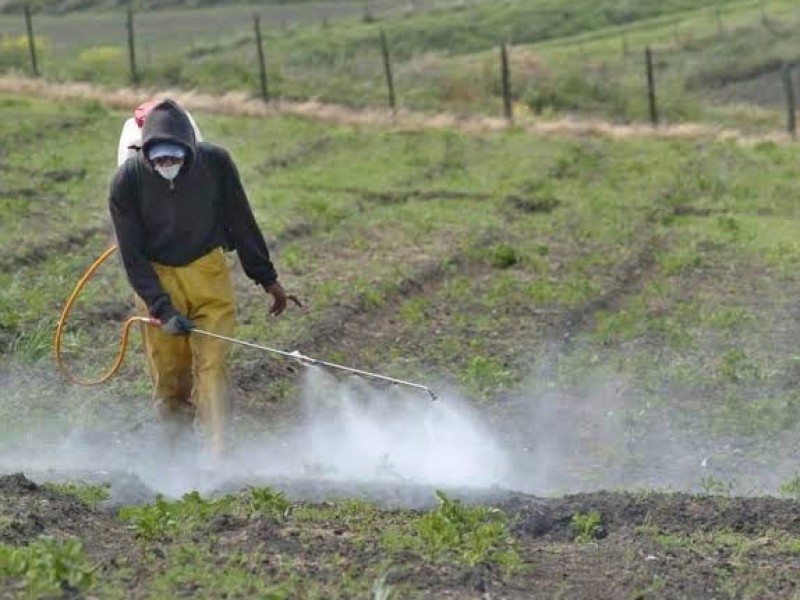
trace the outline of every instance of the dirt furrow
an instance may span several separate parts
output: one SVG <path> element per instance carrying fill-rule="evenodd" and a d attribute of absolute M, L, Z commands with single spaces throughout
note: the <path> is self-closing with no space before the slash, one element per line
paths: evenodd
<path fill-rule="evenodd" d="M 55 254 L 62 255 L 73 251 L 86 245 L 97 235 L 107 233 L 110 240 L 110 226 L 105 224 L 85 227 L 58 238 L 52 239 L 27 249 L 23 252 L 6 255 L 0 255 L 0 273 L 11 273 L 23 267 L 31 267 L 46 261 Z"/>

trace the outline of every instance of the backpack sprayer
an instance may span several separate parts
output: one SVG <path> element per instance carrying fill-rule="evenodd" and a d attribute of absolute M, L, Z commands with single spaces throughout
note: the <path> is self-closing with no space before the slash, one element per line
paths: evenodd
<path fill-rule="evenodd" d="M 67 368 L 64 362 L 62 350 L 64 329 L 69 315 L 76 300 L 87 283 L 102 264 L 117 250 L 117 246 L 111 246 L 100 255 L 79 280 L 69 297 L 62 311 L 57 324 L 54 340 L 54 355 L 57 366 L 69 381 L 84 386 L 98 385 L 107 381 L 118 372 L 124 361 L 127 352 L 131 326 L 137 323 L 159 327 L 163 324 L 157 319 L 139 316 L 131 317 L 124 323 L 117 356 L 111 368 L 99 378 L 92 380 L 83 379 L 75 376 Z M 433 401 L 438 397 L 432 389 L 424 385 L 395 378 L 305 356 L 298 351 L 289 352 L 218 334 L 197 328 L 193 328 L 190 335 L 203 335 L 293 359 L 306 366 L 317 366 L 344 371 L 354 374 L 416 389 L 427 392 Z"/>

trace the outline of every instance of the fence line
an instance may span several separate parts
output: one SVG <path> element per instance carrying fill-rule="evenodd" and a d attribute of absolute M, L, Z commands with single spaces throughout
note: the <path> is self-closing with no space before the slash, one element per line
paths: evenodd
<path fill-rule="evenodd" d="M 514 92 L 511 85 L 512 73 L 509 42 L 500 43 L 500 74 L 502 109 L 504 118 L 509 122 L 514 121 Z M 657 75 L 653 48 L 649 45 L 645 49 L 645 74 L 646 86 L 643 93 L 646 94 L 649 119 L 652 127 L 658 127 L 661 119 L 657 94 Z M 384 30 L 379 28 L 379 39 L 388 99 L 388 106 L 393 114 L 398 110 L 397 94 L 389 40 Z M 786 128 L 791 137 L 796 138 L 796 104 L 793 79 L 790 66 L 784 64 L 781 74 L 787 113 Z M 142 82 L 142 77 L 137 67 L 136 54 L 134 13 L 131 0 L 129 0 L 126 15 L 127 43 L 131 84 L 135 86 Z M 259 15 L 254 14 L 254 31 L 257 55 L 261 98 L 266 102 L 270 101 L 264 46 Z M 27 3 L 23 6 L 30 58 L 30 70 L 35 78 L 41 75 L 34 32 L 33 19 L 30 7 Z M 717 4 L 713 11 L 713 17 L 716 21 L 718 35 L 722 35 L 724 29 L 721 6 Z M 765 2 L 761 0 L 759 4 L 761 21 L 764 26 L 772 30 Z M 621 35 L 622 55 L 627 58 L 630 50 L 627 32 L 623 31 Z M 531 107 L 549 106 L 546 98 L 544 102 L 529 100 Z M 363 20 L 370 14 L 369 0 L 365 0 Z M 674 36 L 676 42 L 680 42 L 676 21 Z M 581 39 L 576 45 L 584 53 L 584 44 Z"/>

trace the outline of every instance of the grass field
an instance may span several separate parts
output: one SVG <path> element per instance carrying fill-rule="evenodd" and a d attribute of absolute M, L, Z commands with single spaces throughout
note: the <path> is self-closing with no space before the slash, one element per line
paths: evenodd
<path fill-rule="evenodd" d="M 0 347 L 2 354 L 2 467 L 56 483 L 41 489 L 16 476 L 0 479 L 0 569 L 7 594 L 34 598 L 62 584 L 99 597 L 261 597 L 266 598 L 479 597 L 488 590 L 506 597 L 685 597 L 687 586 L 699 591 L 691 597 L 790 598 L 798 544 L 796 519 L 798 396 L 796 265 L 799 255 L 794 147 L 790 144 L 647 138 L 539 137 L 514 128 L 482 133 L 401 126 L 347 126 L 282 115 L 256 119 L 194 111 L 206 138 L 227 145 L 236 159 L 285 286 L 307 303 L 277 320 L 266 320 L 266 299 L 236 271 L 241 338 L 431 385 L 444 391 L 440 404 L 313 372 L 303 375 L 283 360 L 240 347 L 233 351 L 237 432 L 259 443 L 244 447 L 224 479 L 171 478 L 147 444 L 154 418 L 147 406 L 149 390 L 137 344 L 121 375 L 97 389 L 76 389 L 57 378 L 50 357 L 53 326 L 72 283 L 110 241 L 105 198 L 123 114 L 95 101 L 59 102 L 7 93 L 1 100 Z M 118 264 L 111 260 L 89 285 L 70 322 L 66 345 L 69 366 L 85 376 L 110 364 L 132 298 Z M 639 490 L 554 497 L 602 488 Z M 422 480 L 418 450 L 429 451 Z M 383 454 L 379 440 L 399 441 Z M 504 489 L 550 496 L 546 501 Z M 606 572 L 623 573 L 607 586 Z M 738 498 L 766 494 L 787 499 Z M 154 499 L 162 484 L 169 497 Z"/>

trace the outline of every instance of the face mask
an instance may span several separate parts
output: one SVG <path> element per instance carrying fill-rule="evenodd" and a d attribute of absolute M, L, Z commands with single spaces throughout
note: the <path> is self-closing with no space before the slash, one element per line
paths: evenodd
<path fill-rule="evenodd" d="M 182 164 L 180 163 L 169 166 L 154 165 L 155 170 L 163 177 L 169 181 L 171 181 L 176 178 L 181 168 Z"/>

